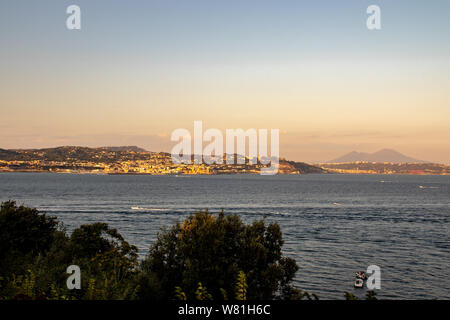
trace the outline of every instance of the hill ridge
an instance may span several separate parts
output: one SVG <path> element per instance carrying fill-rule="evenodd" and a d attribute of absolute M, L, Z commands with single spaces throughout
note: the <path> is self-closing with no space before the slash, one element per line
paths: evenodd
<path fill-rule="evenodd" d="M 385 163 L 383 162 L 394 163 L 430 163 L 427 161 L 419 160 L 405 155 L 393 149 L 385 148 L 372 153 L 352 151 L 339 157 L 326 162 L 329 163 L 341 163 L 364 162 L 362 161 L 371 162 L 378 162 Z"/>

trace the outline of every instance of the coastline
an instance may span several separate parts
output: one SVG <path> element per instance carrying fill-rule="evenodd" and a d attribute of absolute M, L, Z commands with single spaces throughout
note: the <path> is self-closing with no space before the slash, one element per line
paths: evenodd
<path fill-rule="evenodd" d="M 261 174 L 254 172 L 229 172 L 205 173 L 197 173 L 193 174 L 185 173 L 165 173 L 161 174 L 155 173 L 139 173 L 135 172 L 123 173 L 108 173 L 100 172 L 78 171 L 59 171 L 37 170 L 0 170 L 0 174 L 5 173 L 36 173 L 59 174 L 89 175 L 104 175 L 137 176 L 207 176 L 230 175 L 253 175 L 257 176 Z M 358 175 L 365 176 L 363 175 L 372 176 L 377 175 L 390 176 L 394 176 L 398 175 L 405 176 L 449 176 L 450 173 L 439 173 L 441 174 L 433 173 L 380 173 L 374 172 L 370 173 L 366 172 L 355 173 L 343 172 L 337 172 L 327 171 L 329 172 L 317 173 L 279 173 L 276 175 L 312 175 L 316 174 L 323 175 Z"/>

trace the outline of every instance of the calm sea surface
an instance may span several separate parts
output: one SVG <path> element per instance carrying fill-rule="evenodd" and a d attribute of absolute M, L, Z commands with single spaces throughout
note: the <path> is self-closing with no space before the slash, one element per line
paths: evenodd
<path fill-rule="evenodd" d="M 295 258 L 300 267 L 295 284 L 300 288 L 316 294 L 321 298 L 342 299 L 345 290 L 363 297 L 365 290 L 353 289 L 354 271 L 365 270 L 371 263 L 381 267 L 381 290 L 377 291 L 380 298 L 450 299 L 450 176 L 339 175 L 262 176 L 254 175 L 187 176 L 80 175 L 36 173 L 0 173 L 0 201 L 14 199 L 20 204 L 36 207 L 58 217 L 70 231 L 84 223 L 105 222 L 118 229 L 128 241 L 139 247 L 141 256 L 145 256 L 160 229 L 186 217 L 190 213 L 207 208 L 212 212 L 237 213 L 246 223 L 267 216 L 267 220 L 279 222 L 285 239 L 284 254 Z"/>

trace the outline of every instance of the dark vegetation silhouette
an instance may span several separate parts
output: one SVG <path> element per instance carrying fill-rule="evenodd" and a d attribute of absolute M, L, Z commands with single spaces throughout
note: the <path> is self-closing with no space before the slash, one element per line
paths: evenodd
<path fill-rule="evenodd" d="M 294 287 L 292 282 L 298 267 L 294 259 L 282 255 L 282 233 L 278 224 L 268 223 L 263 219 L 246 225 L 237 215 L 211 214 L 207 211 L 195 213 L 161 232 L 143 260 L 139 261 L 137 247 L 128 243 L 116 229 L 110 228 L 105 222 L 82 225 L 69 235 L 63 225 L 55 219 L 35 209 L 17 205 L 13 200 L 1 204 L 0 213 L 0 299 L 31 300 L 113 300 L 117 299 L 162 300 L 256 300 L 279 299 L 317 299 L 316 295 L 311 295 Z M 66 282 L 69 275 L 66 271 L 69 265 L 78 265 L 81 271 L 81 289 L 68 290 Z M 354 299 L 352 295 L 347 294 L 346 299 Z"/>
<path fill-rule="evenodd" d="M 63 225 L 53 218 L 35 209 L 17 205 L 12 201 L 2 203 L 0 211 L 0 298 L 5 299 L 149 299 L 153 300 L 190 299 L 297 299 L 309 296 L 291 285 L 298 267 L 294 260 L 283 256 L 281 250 L 283 243 L 281 231 L 277 224 L 267 224 L 262 219 L 247 226 L 237 215 L 213 215 L 206 211 L 193 214 L 182 222 L 162 231 L 144 259 L 139 262 L 137 247 L 129 244 L 116 230 L 103 223 L 84 224 L 68 235 Z M 81 289 L 68 290 L 66 283 L 68 276 L 66 270 L 69 265 L 79 265 L 81 272 Z"/>

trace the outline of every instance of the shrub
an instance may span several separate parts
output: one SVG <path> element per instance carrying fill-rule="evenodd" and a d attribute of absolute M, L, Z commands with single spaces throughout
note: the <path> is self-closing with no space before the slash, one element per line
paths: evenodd
<path fill-rule="evenodd" d="M 161 289 L 159 299 L 169 299 L 173 298 L 174 287 L 179 287 L 183 289 L 188 299 L 195 299 L 199 281 L 207 288 L 209 293 L 214 297 L 235 297 L 236 276 L 241 270 L 246 276 L 246 299 L 261 299 L 290 298 L 289 294 L 296 292 L 290 284 L 298 268 L 293 259 L 282 256 L 281 249 L 283 243 L 281 231 L 278 224 L 272 223 L 267 225 L 263 219 L 248 225 L 244 224 L 237 215 L 224 215 L 223 212 L 217 216 L 211 214 L 206 211 L 189 216 L 186 220 L 159 234 L 156 243 L 151 247 L 148 255 L 141 265 L 141 272 L 158 280 L 158 285 Z M 148 292 L 155 290 L 147 283 L 141 283 L 139 296 L 149 296 Z"/>

